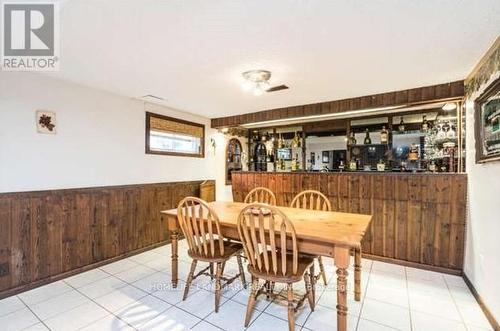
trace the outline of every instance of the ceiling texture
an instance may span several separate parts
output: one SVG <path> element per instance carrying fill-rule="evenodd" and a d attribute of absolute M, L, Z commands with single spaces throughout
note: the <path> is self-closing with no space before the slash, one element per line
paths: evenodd
<path fill-rule="evenodd" d="M 496 0 L 344 0 L 309 0 L 222 0 L 218 1 L 194 0 L 67 0 L 61 2 L 61 44 L 60 71 L 49 75 L 130 97 L 138 97 L 150 94 L 163 98 L 164 105 L 211 118 L 239 114 L 267 109 L 347 98 L 448 82 L 464 79 L 500 33 L 500 1 Z M 272 72 L 271 85 L 287 84 L 291 89 L 257 96 L 242 90 L 242 72 L 254 69 L 266 69 Z"/>

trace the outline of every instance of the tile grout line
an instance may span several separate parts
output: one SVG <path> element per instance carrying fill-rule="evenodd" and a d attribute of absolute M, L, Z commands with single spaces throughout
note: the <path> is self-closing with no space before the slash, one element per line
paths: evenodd
<path fill-rule="evenodd" d="M 183 308 L 178 306 L 179 303 L 185 301 L 183 300 L 175 304 L 171 304 L 164 300 L 153 295 L 155 293 L 159 291 L 157 291 L 150 293 L 148 291 L 146 296 L 150 295 L 157 299 L 167 303 L 174 307 L 175 307 L 183 311 L 200 320 L 193 327 L 199 324 L 203 321 L 215 326 L 220 329 L 220 327 L 213 324 L 206 320 L 207 317 L 211 315 L 215 311 L 212 311 L 202 318 Z M 120 280 L 129 285 L 142 291 L 145 291 L 138 287 L 133 284 L 121 279 L 110 273 L 102 269 L 102 271 Z M 134 260 L 132 261 L 138 264 L 147 267 L 155 271 L 154 274 L 159 272 L 164 273 L 163 271 L 159 271 L 144 264 L 140 262 Z M 209 293 L 214 293 L 210 291 L 203 288 L 198 288 L 196 292 L 191 292 L 191 295 L 198 292 L 203 290 Z M 221 306 L 225 304 L 228 300 L 234 301 L 230 299 L 235 296 L 238 292 L 229 298 L 225 297 L 227 299 Z M 148 275 L 141 278 L 136 281 L 136 282 L 150 276 L 152 275 Z M 162 312 L 162 313 L 166 311 L 172 307 L 169 307 L 168 309 Z M 157 317 L 157 315 L 151 319 L 151 320 Z M 237 302 L 235 303 L 242 304 Z"/>
<path fill-rule="evenodd" d="M 403 267 L 404 269 L 405 275 L 406 293 L 407 291 L 408 304 L 410 323 L 410 330 L 414 331 L 413 330 L 413 322 L 412 311 L 410 301 L 410 296 L 408 280 L 408 272 L 407 267 Z"/>
<path fill-rule="evenodd" d="M 463 325 L 464 325 L 466 329 L 469 329 L 467 325 L 460 309 L 457 302 L 456 302 L 455 298 L 452 293 L 450 289 L 450 287 L 444 276 L 442 276 L 447 289 L 451 297 L 455 307 L 457 310 Z"/>
<path fill-rule="evenodd" d="M 96 301 L 80 291 L 76 288 L 69 284 L 67 285 L 73 288 L 73 289 L 100 307 L 108 312 L 115 317 L 122 321 L 133 329 L 136 330 L 138 330 L 137 329 L 116 315 L 111 311 L 106 308 L 97 302 Z M 96 320 L 77 329 L 79 330 L 88 326 L 106 317 L 103 317 L 103 318 Z M 83 305 L 84 304 L 77 306 L 79 307 Z M 74 309 L 73 307 L 72 311 Z"/>
<path fill-rule="evenodd" d="M 371 262 L 368 274 L 368 279 L 366 285 L 366 289 L 365 287 L 363 297 L 361 301 L 361 305 L 359 314 L 358 319 L 356 323 L 355 330 L 356 331 L 358 330 L 361 317 L 365 301 L 366 297 L 367 290 L 368 288 L 372 270 L 373 270 L 373 260 L 371 260 L 372 262 Z"/>
<path fill-rule="evenodd" d="M 49 330 L 51 330 L 37 314 L 26 304 L 22 298 L 18 297 L 18 298 L 25 306 L 39 321 L 41 323 Z M 23 329 L 24 330 L 37 324 L 39 323 L 37 322 Z"/>

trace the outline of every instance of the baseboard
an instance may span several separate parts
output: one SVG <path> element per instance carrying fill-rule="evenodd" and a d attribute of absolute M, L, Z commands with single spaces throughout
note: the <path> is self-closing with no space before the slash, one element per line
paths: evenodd
<path fill-rule="evenodd" d="M 389 263 L 394 264 L 421 269 L 438 272 L 443 273 L 460 276 L 462 275 L 462 270 L 442 267 L 429 265 L 397 259 L 368 254 L 363 253 L 362 256 L 369 259 Z"/>
<path fill-rule="evenodd" d="M 39 280 L 26 284 L 0 291 L 0 299 L 14 295 L 39 287 L 86 271 L 97 268 L 104 265 L 135 255 L 139 254 L 163 245 L 170 243 L 170 239 L 165 241 L 159 242 L 136 250 L 119 255 L 109 259 L 104 260 L 91 264 L 63 273 Z"/>
<path fill-rule="evenodd" d="M 483 311 L 486 317 L 491 325 L 495 331 L 500 331 L 500 325 L 486 305 L 474 287 L 472 283 L 465 273 L 463 273 L 463 278 L 476 300 Z"/>

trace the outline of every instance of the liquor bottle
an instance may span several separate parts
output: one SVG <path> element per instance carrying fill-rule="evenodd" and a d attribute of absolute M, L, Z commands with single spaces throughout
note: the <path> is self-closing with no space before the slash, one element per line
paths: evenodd
<path fill-rule="evenodd" d="M 432 160 L 429 165 L 429 171 L 432 172 L 436 172 L 437 168 L 437 167 L 434 160 Z"/>
<path fill-rule="evenodd" d="M 408 156 L 408 160 L 413 161 L 419 160 L 418 159 L 418 149 L 417 145 L 413 144 L 412 144 L 410 148 L 410 150 Z"/>
<path fill-rule="evenodd" d="M 383 172 L 384 170 L 385 172 L 385 161 L 384 163 L 383 159 L 380 159 L 378 163 L 377 164 L 377 171 Z"/>
<path fill-rule="evenodd" d="M 351 131 L 350 136 L 348 140 L 348 144 L 349 146 L 353 146 L 356 145 L 357 141 L 356 140 L 354 131 Z"/>
<path fill-rule="evenodd" d="M 383 127 L 380 134 L 380 140 L 382 144 L 387 144 L 388 142 L 388 131 L 384 125 Z"/>
<path fill-rule="evenodd" d="M 295 133 L 294 137 L 292 141 L 292 147 L 294 148 L 298 148 L 300 144 L 299 138 L 297 134 L 297 131 L 295 131 Z"/>
<path fill-rule="evenodd" d="M 401 116 L 400 125 L 399 123 L 398 130 L 400 132 L 404 132 L 405 130 L 405 124 L 403 118 L 403 116 Z"/>
<path fill-rule="evenodd" d="M 423 119 L 421 125 L 421 131 L 423 132 L 427 132 L 429 128 L 429 124 L 426 118 L 426 115 L 423 115 Z"/>
<path fill-rule="evenodd" d="M 350 170 L 353 171 L 357 170 L 357 162 L 355 158 L 354 158 L 350 160 L 349 167 Z"/>
<path fill-rule="evenodd" d="M 343 160 L 340 160 L 340 164 L 339 164 L 338 168 L 340 171 L 341 172 L 343 171 L 345 167 L 344 162 Z"/>
<path fill-rule="evenodd" d="M 278 146 L 278 148 L 284 148 L 284 141 L 282 137 L 281 133 L 279 133 Z"/>
<path fill-rule="evenodd" d="M 366 135 L 364 139 L 364 144 L 371 144 L 372 142 L 369 134 L 369 130 L 367 127 L 366 131 Z"/>

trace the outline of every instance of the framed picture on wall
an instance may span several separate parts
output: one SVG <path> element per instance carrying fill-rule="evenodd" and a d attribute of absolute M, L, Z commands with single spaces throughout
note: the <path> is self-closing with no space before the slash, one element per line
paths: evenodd
<path fill-rule="evenodd" d="M 322 151 L 322 163 L 329 163 L 330 161 L 330 155 L 329 151 Z"/>
<path fill-rule="evenodd" d="M 49 134 L 56 134 L 56 116 L 55 112 L 50 111 L 38 110 L 36 112 L 36 121 L 37 131 L 38 133 Z"/>
<path fill-rule="evenodd" d="M 500 160 L 500 77 L 491 84 L 475 102 L 475 128 L 476 150 L 476 163 L 482 163 Z"/>

